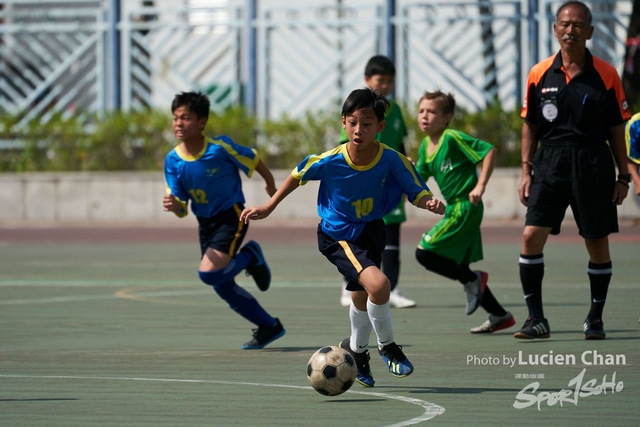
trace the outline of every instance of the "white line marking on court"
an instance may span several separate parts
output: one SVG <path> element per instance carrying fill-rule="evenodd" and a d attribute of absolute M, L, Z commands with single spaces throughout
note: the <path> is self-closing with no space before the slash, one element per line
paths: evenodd
<path fill-rule="evenodd" d="M 109 294 L 86 296 L 78 296 L 58 297 L 44 298 L 22 299 L 0 301 L 0 305 L 40 304 L 45 303 L 57 303 L 94 300 L 113 299 L 122 298 L 118 293 L 115 294 Z M 159 297 L 180 296 L 212 294 L 211 290 L 206 289 L 204 290 L 174 291 L 135 292 L 135 296 L 140 297 Z"/>
<path fill-rule="evenodd" d="M 64 302 L 81 301 L 94 300 L 98 300 L 116 297 L 112 294 L 109 295 L 80 296 L 58 297 L 44 298 L 24 299 L 8 300 L 4 301 L 0 301 L 0 305 L 9 305 L 32 304 L 53 303 Z"/>
<path fill-rule="evenodd" d="M 28 286 L 41 287 L 116 287 L 139 286 L 163 286 L 188 287 L 203 286 L 196 278 L 187 285 L 183 282 L 156 280 L 112 280 L 62 280 L 0 279 L 0 287 L 24 287 Z M 335 280 L 328 278 L 315 277 L 313 281 L 303 278 L 299 280 L 281 280 L 274 276 L 271 284 L 271 288 L 335 288 Z M 637 289 L 637 283 L 626 278 L 621 278 L 616 281 L 617 289 Z M 584 283 L 557 282 L 552 286 L 559 289 L 584 289 Z M 422 289 L 425 285 L 419 279 L 407 278 L 403 285 L 407 289 Z M 449 289 L 452 284 L 443 282 L 433 282 L 428 285 L 428 289 Z M 492 282 L 494 287 L 499 288 L 510 289 L 514 286 L 512 282 Z M 253 282 L 239 278 L 237 281 L 239 285 L 253 287 Z"/>
<path fill-rule="evenodd" d="M 181 285 L 174 281 L 151 281 L 147 280 L 135 281 L 127 281 L 117 280 L 113 281 L 97 280 L 52 280 L 13 279 L 9 280 L 0 280 L 0 287 L 23 287 L 27 286 L 44 287 L 118 287 L 138 285 L 155 285 L 178 286 Z"/>
<path fill-rule="evenodd" d="M 244 385 L 248 386 L 305 389 L 312 390 L 311 386 L 299 386 L 261 383 L 212 380 L 167 379 L 157 378 L 115 377 L 75 376 L 41 376 L 19 375 L 0 375 L 0 378 L 21 378 L 44 379 L 70 379 L 93 380 L 106 380 L 164 382 L 197 383 L 204 383 L 230 385 Z M 436 404 L 422 400 L 408 397 L 393 395 L 384 393 L 357 391 L 348 390 L 346 393 L 373 396 L 396 400 L 403 402 L 420 406 L 424 409 L 424 413 L 419 416 L 394 424 L 383 427 L 401 427 L 408 426 L 428 421 L 445 412 L 445 408 Z"/>
<path fill-rule="evenodd" d="M 56 280 L 51 280 L 11 279 L 9 280 L 0 280 L 0 287 L 24 287 L 28 286 L 41 287 L 116 287 L 139 286 L 171 286 L 180 287 L 185 286 L 184 282 L 168 281 L 133 280 L 129 281 L 110 281 L 72 280 L 68 281 Z M 324 280 L 317 278 L 312 282 L 308 282 L 306 277 L 297 281 L 293 280 L 278 280 L 275 276 L 272 280 L 271 287 L 282 288 L 315 288 L 319 287 L 326 288 L 334 288 L 335 284 L 335 280 L 328 279 Z M 255 286 L 253 282 L 240 279 L 236 282 L 242 286 Z M 205 286 L 196 279 L 192 281 L 190 286 Z"/>

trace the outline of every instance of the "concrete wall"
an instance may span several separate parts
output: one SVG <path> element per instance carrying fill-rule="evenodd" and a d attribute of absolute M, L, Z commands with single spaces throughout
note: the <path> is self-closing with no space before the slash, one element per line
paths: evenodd
<path fill-rule="evenodd" d="M 0 222 L 16 221 L 39 222 L 138 222 L 142 221 L 167 223 L 194 220 L 192 213 L 187 219 L 179 220 L 172 214 L 163 212 L 161 203 L 165 190 L 162 172 L 142 173 L 50 173 L 0 174 Z M 492 176 L 484 198 L 486 219 L 512 219 L 524 217 L 525 209 L 518 200 L 517 192 L 520 176 L 520 169 L 497 169 Z M 273 217 L 284 219 L 317 219 L 316 207 L 317 182 L 310 182 L 291 194 L 273 213 Z M 268 199 L 261 177 L 256 173 L 252 179 L 243 178 L 243 186 L 248 206 L 263 203 Z M 633 184 L 629 197 L 619 209 L 619 218 L 624 219 L 640 219 L 640 198 L 634 196 Z M 427 217 L 432 214 L 407 206 L 408 219 Z M 279 170 L 273 172 L 277 183 L 282 183 L 289 171 Z M 441 197 L 437 187 L 431 185 L 436 197 Z M 572 216 L 569 208 L 567 216 Z"/>

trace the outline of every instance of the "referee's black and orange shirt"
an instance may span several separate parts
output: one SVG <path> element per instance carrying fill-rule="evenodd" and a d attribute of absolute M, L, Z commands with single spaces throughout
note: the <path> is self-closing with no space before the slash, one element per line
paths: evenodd
<path fill-rule="evenodd" d="M 611 128 L 623 123 L 631 117 L 620 78 L 615 68 L 603 60 L 592 55 L 587 48 L 584 69 L 571 80 L 565 71 L 560 53 L 536 64 L 530 71 L 527 83 L 526 97 L 520 116 L 537 127 L 536 140 L 544 142 L 602 142 L 609 139 Z"/>

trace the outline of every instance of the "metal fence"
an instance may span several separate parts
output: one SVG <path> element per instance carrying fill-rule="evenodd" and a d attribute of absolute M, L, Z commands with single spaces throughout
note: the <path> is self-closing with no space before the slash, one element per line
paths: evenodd
<path fill-rule="evenodd" d="M 522 83 L 526 77 L 525 66 L 528 52 L 522 36 L 526 21 L 520 1 L 510 2 L 505 1 L 498 3 L 483 3 L 481 8 L 478 3 L 427 3 L 410 5 L 404 8 L 399 18 L 394 21 L 402 34 L 398 42 L 401 53 L 398 57 L 399 70 L 398 87 L 400 97 L 405 100 L 418 100 L 425 89 L 443 88 L 454 92 L 460 104 L 472 109 L 480 108 L 495 100 L 500 100 L 504 105 L 512 107 L 522 100 Z"/>
<path fill-rule="evenodd" d="M 122 61 L 122 107 L 127 108 L 138 108 L 150 106 L 159 106 L 166 109 L 177 91 L 195 89 L 203 90 L 211 97 L 213 109 L 223 109 L 232 104 L 241 102 L 241 72 L 242 36 L 245 26 L 241 8 L 229 8 L 177 7 L 160 9 L 144 8 L 131 9 L 123 18 L 120 24 Z"/>
<path fill-rule="evenodd" d="M 2 2 L 0 12 L 0 111 L 21 115 L 24 123 L 37 116 L 46 122 L 55 112 L 98 111 L 105 107 L 104 97 L 107 90 L 105 75 L 109 72 L 105 62 L 105 39 L 106 23 L 103 10 L 99 8 L 98 2 L 66 2 L 72 9 L 55 5 L 40 8 L 26 7 L 24 2 Z"/>
<path fill-rule="evenodd" d="M 12 0 L 0 2 L 0 113 L 18 115 L 23 124 L 36 117 L 46 122 L 55 113 L 100 112 L 116 107 L 135 108 L 156 107 L 166 109 L 176 91 L 198 89 L 209 93 L 214 110 L 243 103 L 264 120 L 334 107 L 354 88 L 363 86 L 364 63 L 374 54 L 392 52 L 397 66 L 396 99 L 413 104 L 425 89 L 453 90 L 461 106 L 474 111 L 497 99 L 508 109 L 522 102 L 522 89 L 531 63 L 554 53 L 558 48 L 552 33 L 553 14 L 561 2 L 543 0 L 447 1 L 397 2 L 395 13 L 389 13 L 387 1 L 316 6 L 311 2 L 282 7 L 263 2 L 251 12 L 246 4 L 223 7 L 191 7 L 175 2 L 176 6 L 130 7 L 121 16 L 109 8 L 110 1 L 41 1 Z M 622 70 L 627 26 L 631 15 L 631 1 L 604 0 L 591 2 L 596 31 L 590 45 L 594 53 Z"/>

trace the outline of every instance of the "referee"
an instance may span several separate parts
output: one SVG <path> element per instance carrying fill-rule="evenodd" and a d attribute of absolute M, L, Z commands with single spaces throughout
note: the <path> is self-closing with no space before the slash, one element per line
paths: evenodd
<path fill-rule="evenodd" d="M 514 334 L 515 339 L 550 338 L 550 325 L 544 316 L 541 292 L 544 269 L 543 250 L 549 234 L 558 234 L 568 205 L 572 209 L 574 217 L 589 254 L 588 273 L 591 295 L 591 306 L 583 325 L 584 339 L 604 339 L 606 335 L 603 327 L 602 314 L 612 273 L 608 234 L 618 232 L 617 207 L 626 197 L 631 179 L 627 167 L 624 125 L 630 116 L 619 76 L 614 67 L 591 54 L 585 45 L 594 32 L 591 10 L 581 1 L 566 1 L 557 10 L 553 33 L 560 45 L 559 53 L 536 64 L 531 70 L 528 78 L 525 101 L 521 114 L 524 121 L 522 132 L 522 176 L 518 191 L 520 200 L 527 208 L 519 266 L 521 282 L 529 316 L 521 329 Z"/>

